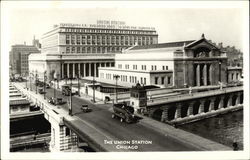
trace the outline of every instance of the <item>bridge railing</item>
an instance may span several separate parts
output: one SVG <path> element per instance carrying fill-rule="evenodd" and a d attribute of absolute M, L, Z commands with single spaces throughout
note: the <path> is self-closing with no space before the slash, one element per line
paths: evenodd
<path fill-rule="evenodd" d="M 45 118 L 48 119 L 48 116 L 52 118 L 56 121 L 60 123 L 58 124 L 63 124 L 63 116 L 57 113 L 53 108 L 57 107 L 50 104 L 45 100 L 44 101 L 43 97 L 38 97 L 41 95 L 36 95 L 36 94 L 26 90 L 21 86 L 17 85 L 16 86 L 23 95 L 26 95 L 28 100 L 33 102 L 34 104 L 35 102 L 35 105 L 40 107 L 41 111 L 45 114 Z M 49 116 L 50 115 L 52 116 Z"/>
<path fill-rule="evenodd" d="M 155 101 L 153 100 L 155 99 L 148 100 L 148 102 L 147 102 L 149 106 L 151 105 L 155 105 L 163 103 L 178 101 L 182 100 L 186 100 L 190 99 L 206 97 L 211 96 L 223 94 L 234 92 L 241 91 L 243 91 L 243 87 L 241 86 L 236 87 L 224 88 L 220 90 L 213 90 L 202 92 L 195 92 L 190 94 L 172 95 L 171 96 L 161 97 Z"/>

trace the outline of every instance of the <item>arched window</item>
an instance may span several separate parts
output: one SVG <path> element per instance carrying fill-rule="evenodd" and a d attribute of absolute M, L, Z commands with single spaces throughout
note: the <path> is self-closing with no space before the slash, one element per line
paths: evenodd
<path fill-rule="evenodd" d="M 208 48 L 204 47 L 200 47 L 194 50 L 194 57 L 209 57 L 209 52 L 212 51 Z"/>

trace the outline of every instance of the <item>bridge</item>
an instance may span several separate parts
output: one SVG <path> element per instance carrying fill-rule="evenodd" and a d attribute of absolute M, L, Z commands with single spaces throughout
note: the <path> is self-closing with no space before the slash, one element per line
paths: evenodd
<path fill-rule="evenodd" d="M 213 90 L 191 93 L 177 95 L 173 95 L 162 97 L 159 99 L 152 101 L 148 101 L 147 105 L 150 117 L 169 123 L 183 123 L 198 120 L 205 117 L 215 116 L 216 115 L 234 110 L 243 109 L 243 86 L 236 86 L 234 87 L 230 87 Z"/>
<path fill-rule="evenodd" d="M 51 130 L 50 151 L 66 151 L 74 148 L 78 148 L 81 141 L 86 142 L 87 145 L 97 151 L 105 152 L 106 151 L 110 152 L 129 151 L 192 151 L 203 150 L 207 151 L 212 150 L 232 150 L 232 148 L 220 144 L 171 126 L 151 119 L 146 117 L 138 117 L 141 118 L 138 122 L 131 124 L 121 123 L 116 119 L 111 119 L 112 106 L 109 104 L 94 104 L 86 99 L 86 97 L 78 97 L 76 96 L 72 97 L 73 101 L 73 116 L 69 115 L 67 104 L 59 105 L 55 106 L 48 103 L 46 99 L 48 98 L 53 96 L 54 89 L 50 89 L 46 90 L 46 98 L 45 100 L 41 94 L 35 94 L 35 91 L 24 89 L 24 84 L 20 83 L 15 83 L 15 85 L 22 94 L 27 96 L 30 101 L 40 106 L 45 118 L 51 123 Z M 79 107 L 83 104 L 88 104 L 93 111 L 88 113 L 83 113 Z M 68 97 L 63 96 L 59 90 L 56 90 L 57 97 L 61 97 L 66 101 Z"/>

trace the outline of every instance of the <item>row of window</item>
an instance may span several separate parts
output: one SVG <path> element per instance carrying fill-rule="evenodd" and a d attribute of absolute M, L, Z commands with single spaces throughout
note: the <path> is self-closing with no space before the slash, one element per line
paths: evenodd
<path fill-rule="evenodd" d="M 76 44 L 81 45 L 79 44 L 92 45 L 130 45 L 134 45 L 136 41 L 137 43 L 138 41 L 138 45 L 146 45 L 153 44 L 153 37 L 146 36 L 140 37 L 142 36 L 110 36 L 98 35 L 100 36 L 92 35 L 71 35 L 67 34 L 66 37 L 66 44 Z"/>
<path fill-rule="evenodd" d="M 115 30 L 99 29 L 91 29 L 75 28 L 66 28 L 64 31 L 62 28 L 62 31 L 70 32 L 91 33 L 110 33 L 125 34 L 156 34 L 156 31 L 143 31 L 127 30 Z"/>
<path fill-rule="evenodd" d="M 239 73 L 232 73 L 231 76 L 231 80 L 239 80 L 240 78 Z M 234 79 L 234 77 L 235 77 L 235 78 Z"/>
<path fill-rule="evenodd" d="M 66 47 L 66 53 L 114 53 L 121 52 L 123 48 L 121 47 Z"/>
<path fill-rule="evenodd" d="M 165 77 L 155 77 L 155 82 L 154 82 L 157 86 L 159 84 L 164 85 L 165 83 Z M 166 84 L 171 84 L 171 77 L 167 77 L 167 80 Z M 160 82 L 159 83 L 159 81 L 160 81 Z"/>
<path fill-rule="evenodd" d="M 138 82 L 142 84 L 146 85 L 146 78 L 144 77 L 140 77 L 140 79 L 136 79 L 138 78 L 135 76 L 119 75 L 120 76 L 118 80 L 123 82 L 138 83 Z M 106 79 L 115 80 L 116 80 L 113 74 L 107 73 L 106 72 L 105 77 Z M 104 78 L 104 73 L 100 73 L 100 78 Z"/>
<path fill-rule="evenodd" d="M 157 66 L 155 65 L 151 65 L 151 70 L 157 70 Z M 144 70 L 148 69 L 147 68 L 147 66 L 145 65 L 141 65 L 141 69 Z M 168 66 L 162 66 L 162 70 L 168 70 Z M 129 64 L 125 64 L 125 69 L 129 69 Z M 137 70 L 137 65 L 133 65 L 133 70 Z M 118 68 L 121 69 L 122 69 L 122 64 L 118 64 Z"/>

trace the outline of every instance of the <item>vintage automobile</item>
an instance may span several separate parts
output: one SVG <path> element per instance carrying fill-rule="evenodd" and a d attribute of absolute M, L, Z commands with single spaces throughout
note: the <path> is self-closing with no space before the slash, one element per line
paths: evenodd
<path fill-rule="evenodd" d="M 64 102 L 63 102 L 62 98 L 57 97 L 59 98 L 50 97 L 48 100 L 48 102 L 54 105 L 60 105 L 66 103 Z"/>
<path fill-rule="evenodd" d="M 116 117 L 120 119 L 121 122 L 131 123 L 136 121 L 136 118 L 134 114 L 134 108 L 130 106 L 125 103 L 117 103 L 113 105 L 113 110 L 114 112 L 112 114 L 112 118 L 116 118 Z"/>
<path fill-rule="evenodd" d="M 39 88 L 38 91 L 39 94 L 45 94 L 45 92 L 43 88 Z"/>
<path fill-rule="evenodd" d="M 89 108 L 87 104 L 83 104 L 81 107 L 81 110 L 86 113 L 89 112 L 91 112 L 93 110 Z"/>

